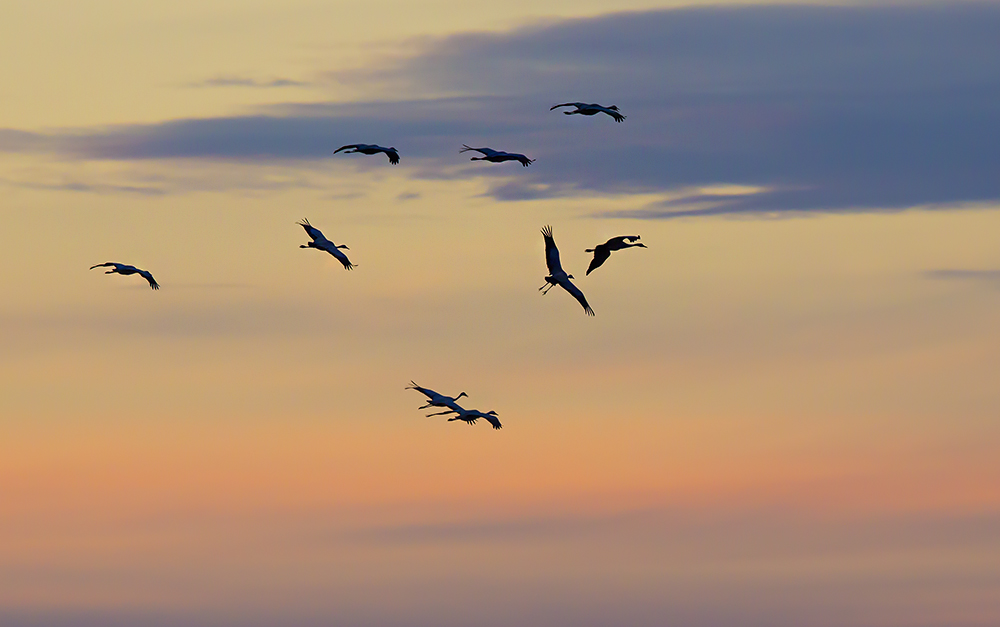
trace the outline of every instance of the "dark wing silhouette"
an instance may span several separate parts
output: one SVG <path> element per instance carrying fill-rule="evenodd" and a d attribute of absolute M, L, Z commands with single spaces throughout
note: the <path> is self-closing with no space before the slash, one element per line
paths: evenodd
<path fill-rule="evenodd" d="M 393 147 L 388 149 L 384 149 L 384 151 L 387 156 L 389 160 L 390 164 L 395 165 L 399 163 L 400 159 L 397 151 Z"/>
<path fill-rule="evenodd" d="M 594 270 L 602 265 L 611 255 L 611 253 L 606 245 L 600 245 L 593 249 L 594 256 L 586 272 L 587 276 Z"/>
<path fill-rule="evenodd" d="M 542 233 L 544 238 L 546 255 L 546 262 L 550 275 L 554 275 L 562 271 L 558 250 L 554 241 L 552 227 L 548 225 L 542 228 Z"/>
<path fill-rule="evenodd" d="M 619 112 L 616 106 L 605 108 L 603 112 L 607 114 L 612 117 L 615 121 L 619 123 L 624 121 L 627 117 Z"/>
<path fill-rule="evenodd" d="M 332 255 L 339 261 L 340 261 L 346 270 L 352 270 L 355 266 L 355 264 L 351 263 L 347 256 L 337 248 L 333 247 L 334 248 L 326 250 Z"/>
<path fill-rule="evenodd" d="M 298 224 L 303 227 L 312 240 L 317 241 L 317 240 L 321 241 L 326 239 L 322 232 L 318 229 L 312 226 L 307 219 L 303 219 L 303 220 L 297 223 Z"/>
<path fill-rule="evenodd" d="M 93 266 L 90 267 L 90 269 L 94 269 L 100 267 L 116 266 L 120 264 L 118 264 L 114 262 L 104 262 L 106 263 L 97 264 Z"/>
<path fill-rule="evenodd" d="M 334 155 L 340 152 L 341 151 L 349 149 L 358 149 L 360 145 L 356 144 L 351 144 L 353 145 L 346 145 L 341 147 L 334 151 Z"/>
<path fill-rule="evenodd" d="M 439 394 L 431 390 L 418 386 L 415 382 L 411 380 L 411 386 L 406 387 L 405 389 L 413 389 L 425 395 L 430 399 Z"/>
<path fill-rule="evenodd" d="M 593 310 L 588 303 L 582 291 L 569 280 L 567 279 L 564 283 L 560 283 L 561 286 L 575 298 L 576 298 L 583 307 L 587 315 L 594 316 L 595 314 Z"/>
<path fill-rule="evenodd" d="M 491 414 L 484 414 L 480 417 L 482 417 L 488 421 L 492 425 L 494 429 L 498 430 L 502 428 L 502 425 L 497 417 Z"/>
<path fill-rule="evenodd" d="M 603 245 L 611 250 L 620 250 L 626 247 L 625 242 L 634 242 L 639 239 L 639 236 L 619 236 L 610 239 Z"/>
<path fill-rule="evenodd" d="M 511 153 L 524 167 L 527 167 L 536 160 L 530 159 L 525 155 L 517 153 Z"/>
<path fill-rule="evenodd" d="M 150 272 L 145 270 L 138 270 L 138 274 L 147 280 L 152 290 L 157 290 L 161 287 L 155 280 Z"/>
<path fill-rule="evenodd" d="M 463 144 L 463 147 L 460 151 L 460 153 L 470 151 L 475 151 L 480 153 L 485 156 L 495 156 L 501 154 L 501 153 L 488 147 L 478 148 L 474 148 L 467 145 Z"/>
<path fill-rule="evenodd" d="M 571 106 L 578 108 L 585 106 L 584 103 L 573 102 L 571 103 L 564 103 L 555 105 L 550 107 L 550 111 L 560 107 L 564 107 Z"/>

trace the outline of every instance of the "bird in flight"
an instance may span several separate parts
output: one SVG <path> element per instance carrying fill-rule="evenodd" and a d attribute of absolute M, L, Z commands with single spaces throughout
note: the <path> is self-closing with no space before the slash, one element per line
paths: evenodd
<path fill-rule="evenodd" d="M 479 148 L 474 148 L 463 144 L 463 148 L 459 152 L 475 151 L 480 153 L 485 156 L 479 157 L 473 157 L 469 160 L 484 160 L 496 163 L 515 160 L 520 162 L 522 166 L 527 167 L 536 160 L 530 159 L 524 155 L 519 153 L 512 153 L 501 151 L 497 151 L 487 147 Z"/>
<path fill-rule="evenodd" d="M 379 153 L 384 153 L 388 157 L 390 164 L 395 165 L 399 163 L 400 158 L 398 152 L 394 147 L 386 148 L 378 145 L 358 144 L 342 146 L 333 153 L 336 154 L 342 151 L 346 151 L 345 154 L 352 153 L 361 153 L 367 155 L 373 155 Z"/>
<path fill-rule="evenodd" d="M 571 115 L 578 114 L 588 116 L 592 116 L 600 113 L 604 113 L 612 117 L 615 121 L 619 123 L 625 120 L 626 116 L 621 114 L 616 105 L 605 107 L 599 104 L 589 103 L 574 102 L 570 103 L 564 103 L 555 105 L 550 108 L 551 111 L 561 107 L 575 107 L 574 111 L 564 111 L 564 115 Z"/>
<path fill-rule="evenodd" d="M 585 252 L 593 252 L 594 256 L 586 273 L 588 275 L 594 270 L 602 265 L 610 256 L 612 251 L 620 250 L 632 247 L 647 247 L 642 243 L 635 243 L 641 236 L 618 236 L 610 239 L 603 244 L 598 245 L 592 249 L 586 249 Z"/>
<path fill-rule="evenodd" d="M 473 425 L 478 418 L 482 418 L 489 422 L 495 430 L 501 429 L 502 425 L 499 420 L 497 412 L 493 410 L 484 413 L 478 410 L 464 410 L 456 416 L 448 419 L 448 421 L 461 420 Z"/>
<path fill-rule="evenodd" d="M 548 225 L 542 229 L 545 245 L 546 259 L 549 275 L 545 277 L 546 284 L 539 288 L 545 295 L 554 286 L 559 285 L 573 296 L 583 307 L 586 313 L 591 316 L 595 315 L 581 290 L 569 280 L 575 277 L 568 274 L 562 269 L 559 256 L 559 252 L 554 241 L 552 227 Z"/>
<path fill-rule="evenodd" d="M 428 403 L 418 409 L 422 410 L 432 407 L 447 408 L 454 411 L 463 409 L 457 403 L 458 399 L 468 395 L 464 391 L 455 397 L 445 396 L 433 390 L 419 386 L 415 382 L 411 380 L 411 386 L 408 386 L 404 389 L 413 389 L 423 394 L 428 398 Z"/>
<path fill-rule="evenodd" d="M 499 422 L 497 411 L 482 412 L 478 410 L 467 410 L 460 407 L 429 415 L 429 416 L 443 415 L 453 413 L 458 415 L 447 419 L 450 421 L 461 420 L 472 426 L 480 418 L 487 420 L 494 428 L 498 430 L 502 428 L 502 424 Z"/>
<path fill-rule="evenodd" d="M 304 228 L 312 240 L 305 245 L 300 245 L 300 248 L 312 248 L 328 252 L 341 262 L 346 270 L 351 270 L 356 266 L 350 262 L 348 258 L 340 249 L 350 249 L 345 245 L 336 245 L 325 237 L 321 231 L 310 224 L 306 218 L 297 223 Z"/>
<path fill-rule="evenodd" d="M 123 275 L 127 275 L 138 274 L 144 278 L 149 284 L 151 289 L 158 290 L 160 286 L 153 277 L 150 272 L 135 267 L 135 266 L 113 262 L 105 262 L 107 263 L 97 264 L 90 267 L 91 270 L 100 267 L 113 267 L 104 274 L 117 273 Z"/>

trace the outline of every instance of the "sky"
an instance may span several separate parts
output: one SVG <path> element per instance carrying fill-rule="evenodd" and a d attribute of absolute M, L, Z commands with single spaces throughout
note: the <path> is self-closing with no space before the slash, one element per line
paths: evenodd
<path fill-rule="evenodd" d="M 0 465 L 0 623 L 14 627 L 436 626 L 957 627 L 1000 625 L 1000 326 L 1000 3 L 702 4 L 599 0 L 503 3 L 273 0 L 13 0 L 0 23 Z M 503 430 L 425 417 L 412 381 L 499 414 Z M 562 289 L 539 295 L 546 273 L 541 227 L 551 224 L 562 261 L 597 313 L 593 319 Z M 304 245 L 303 217 L 348 247 L 355 271 Z M 620 252 L 587 277 L 588 247 L 627 233 L 648 247 Z M 462 144 L 526 153 L 532 166 L 470 162 Z M 576 100 L 618 105 L 627 118 L 565 116 L 551 105 Z M 110 260 L 152 271 L 162 289 L 87 268 Z M 398 147 L 398 167 L 378 156 L 332 154 L 349 142 Z"/>

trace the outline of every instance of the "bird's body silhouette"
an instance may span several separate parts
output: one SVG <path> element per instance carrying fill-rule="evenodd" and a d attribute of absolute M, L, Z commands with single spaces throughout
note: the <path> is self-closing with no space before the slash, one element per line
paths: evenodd
<path fill-rule="evenodd" d="M 494 429 L 501 429 L 502 425 L 499 420 L 497 412 L 493 410 L 486 412 L 482 412 L 478 410 L 468 410 L 459 407 L 457 410 L 451 410 L 431 415 L 442 415 L 450 413 L 454 413 L 458 415 L 447 419 L 453 421 L 460 420 L 465 422 L 470 425 L 475 424 L 478 419 L 482 418 L 488 421 L 492 425 Z"/>
<path fill-rule="evenodd" d="M 549 111 L 562 107 L 575 107 L 574 111 L 564 111 L 563 114 L 570 115 L 578 114 L 588 116 L 592 116 L 600 113 L 604 113 L 612 117 L 615 121 L 620 123 L 626 119 L 626 116 L 620 113 L 616 105 L 605 107 L 601 105 L 592 103 L 571 102 L 567 103 L 558 104 L 551 107 Z"/>
<path fill-rule="evenodd" d="M 300 245 L 300 248 L 311 248 L 327 252 L 340 261 L 346 270 L 352 270 L 355 266 L 340 249 L 350 249 L 345 245 L 335 245 L 332 241 L 328 240 L 320 230 L 312 226 L 308 220 L 304 219 L 297 223 L 304 228 L 312 240 L 305 245 Z"/>
<path fill-rule="evenodd" d="M 428 399 L 427 404 L 417 409 L 423 410 L 432 407 L 446 408 L 454 411 L 463 410 L 457 403 L 458 399 L 468 395 L 464 391 L 455 397 L 446 396 L 428 388 L 421 387 L 411 380 L 411 386 L 408 386 L 404 389 L 413 389 L 425 395 Z"/>
<path fill-rule="evenodd" d="M 642 243 L 636 243 L 640 236 L 621 236 L 612 238 L 603 244 L 598 245 L 592 249 L 586 249 L 585 252 L 593 252 L 594 256 L 590 264 L 586 273 L 588 275 L 594 270 L 599 267 L 611 256 L 611 252 L 633 247 L 647 247 Z"/>
<path fill-rule="evenodd" d="M 545 244 L 546 262 L 550 274 L 545 277 L 546 284 L 539 288 L 545 295 L 554 286 L 559 285 L 573 296 L 583 307 L 586 313 L 591 316 L 595 315 L 581 290 L 569 280 L 575 277 L 568 274 L 562 269 L 559 256 L 559 252 L 554 241 L 552 227 L 548 225 L 542 229 Z"/>
<path fill-rule="evenodd" d="M 475 148 L 463 144 L 463 147 L 460 152 L 476 151 L 482 154 L 482 157 L 471 157 L 471 160 L 483 160 L 495 163 L 499 163 L 507 161 L 519 161 L 525 168 L 535 161 L 520 153 L 511 153 L 503 151 L 497 151 L 487 147 Z"/>
<path fill-rule="evenodd" d="M 400 158 L 398 152 L 394 147 L 387 148 L 377 145 L 357 144 L 343 146 L 334 151 L 334 155 L 345 150 L 345 154 L 354 153 L 361 153 L 367 155 L 373 155 L 379 153 L 384 153 L 388 157 L 390 164 L 395 165 L 399 163 Z"/>
<path fill-rule="evenodd" d="M 128 275 L 137 274 L 144 278 L 149 284 L 151 289 L 158 290 L 160 286 L 153 277 L 150 272 L 135 267 L 135 266 L 113 262 L 105 262 L 107 263 L 97 264 L 90 267 L 91 270 L 100 267 L 112 267 L 112 269 L 105 272 L 105 274 L 117 273 L 123 275 Z"/>

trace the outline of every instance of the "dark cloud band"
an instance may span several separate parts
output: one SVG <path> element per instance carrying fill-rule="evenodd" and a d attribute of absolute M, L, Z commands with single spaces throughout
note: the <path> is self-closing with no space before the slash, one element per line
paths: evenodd
<path fill-rule="evenodd" d="M 17 131 L 0 131 L 0 148 L 10 151 L 51 150 L 88 159 L 318 160 L 331 157 L 333 146 L 360 141 L 396 146 L 415 177 L 498 176 L 491 193 L 500 201 L 595 193 L 663 192 L 721 184 L 751 186 L 769 191 L 700 202 L 696 208 L 660 204 L 630 215 L 652 218 L 743 212 L 880 210 L 1000 199 L 1000 6 L 991 3 L 876 7 L 771 6 L 698 8 L 609 15 L 551 23 L 502 33 L 462 34 L 431 42 L 414 55 L 391 64 L 339 75 L 339 79 L 384 84 L 415 99 L 352 104 L 282 105 L 252 116 L 184 120 L 43 136 Z M 462 142 L 528 154 L 539 161 L 529 170 L 513 173 L 507 168 L 471 168 L 456 152 Z M 629 118 L 624 124 L 548 111 L 550 104 L 576 99 L 620 105 Z"/>

